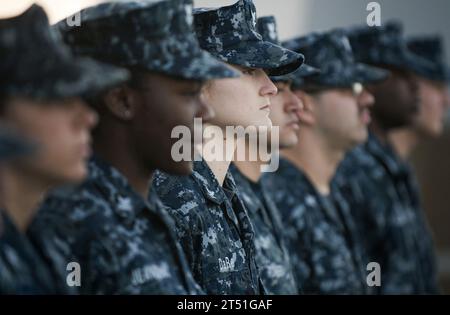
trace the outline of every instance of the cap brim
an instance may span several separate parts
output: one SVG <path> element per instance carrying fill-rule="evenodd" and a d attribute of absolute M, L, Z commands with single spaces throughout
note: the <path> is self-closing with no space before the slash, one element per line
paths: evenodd
<path fill-rule="evenodd" d="M 78 69 L 79 73 L 78 79 L 72 82 L 69 79 L 67 86 L 60 87 L 63 89 L 67 89 L 67 96 L 71 93 L 75 96 L 80 95 L 94 95 L 109 88 L 113 87 L 121 83 L 125 82 L 131 77 L 127 70 L 110 65 L 99 62 L 86 58 L 80 58 L 75 66 Z"/>
<path fill-rule="evenodd" d="M 353 71 L 353 76 L 355 80 L 351 83 L 358 82 L 364 84 L 368 84 L 380 82 L 388 78 L 390 74 L 389 71 L 361 63 L 357 63 Z"/>
<path fill-rule="evenodd" d="M 156 66 L 152 63 L 148 68 L 149 70 L 185 79 L 204 81 L 213 79 L 236 78 L 240 76 L 240 72 L 220 61 L 206 51 L 198 49 L 195 53 L 188 54 L 184 56 L 177 56 L 169 62 L 160 64 Z"/>
<path fill-rule="evenodd" d="M 347 65 L 341 65 L 341 70 L 333 73 L 321 73 L 316 76 L 312 76 L 303 78 L 298 78 L 294 85 L 297 87 L 301 85 L 304 86 L 314 86 L 324 88 L 346 88 L 357 82 L 364 84 L 376 83 L 385 80 L 389 75 L 389 71 L 370 66 L 366 64 L 358 63 Z"/>
<path fill-rule="evenodd" d="M 236 45 L 229 47 L 224 47 L 222 51 L 213 53 L 215 55 L 222 60 L 232 64 L 253 68 L 265 69 L 269 76 L 278 76 L 285 75 L 294 71 L 302 65 L 304 61 L 304 57 L 303 55 L 266 41 L 243 41 Z"/>
<path fill-rule="evenodd" d="M 40 82 L 36 82 L 34 86 L 28 87 L 24 90 L 24 95 L 35 98 L 49 100 L 77 97 L 81 97 L 94 95 L 123 82 L 129 80 L 129 72 L 124 69 L 118 68 L 114 66 L 101 63 L 88 58 L 73 58 L 69 59 L 61 59 L 53 62 L 52 68 L 40 74 L 47 79 Z M 16 94 L 21 94 L 20 87 Z"/>
<path fill-rule="evenodd" d="M 394 57 L 390 58 L 388 62 L 383 62 L 379 63 L 396 68 L 413 72 L 421 76 L 428 74 L 433 68 L 433 64 L 429 62 L 425 59 L 405 49 L 403 50 Z"/>
<path fill-rule="evenodd" d="M 315 75 L 320 73 L 320 69 L 311 66 L 307 64 L 303 63 L 298 69 L 293 72 L 286 75 L 280 76 L 272 76 L 270 77 L 272 81 L 277 82 L 290 81 L 294 82 L 298 79 L 302 79 L 309 76 Z"/>

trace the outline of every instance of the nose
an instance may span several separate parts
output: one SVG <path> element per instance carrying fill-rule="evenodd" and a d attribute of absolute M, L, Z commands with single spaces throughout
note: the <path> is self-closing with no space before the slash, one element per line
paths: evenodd
<path fill-rule="evenodd" d="M 204 121 L 202 122 L 206 122 L 212 119 L 215 115 L 215 113 L 212 107 L 207 104 L 204 100 L 203 97 L 199 97 L 199 105 L 198 110 L 195 116 L 196 118 L 200 118 Z"/>
<path fill-rule="evenodd" d="M 88 129 L 92 129 L 93 128 L 97 125 L 98 121 L 98 114 L 90 107 L 83 101 L 79 101 L 78 112 L 77 118 L 78 118 L 79 125 Z"/>
<path fill-rule="evenodd" d="M 287 93 L 286 105 L 285 108 L 286 112 L 299 112 L 303 110 L 304 109 L 304 105 L 302 101 L 289 89 L 288 88 Z"/>
<path fill-rule="evenodd" d="M 375 98 L 368 90 L 364 88 L 358 98 L 358 106 L 363 108 L 372 107 L 375 102 Z"/>
<path fill-rule="evenodd" d="M 261 76 L 262 78 L 262 84 L 260 90 L 260 95 L 265 97 L 269 97 L 274 96 L 277 94 L 278 90 L 274 83 L 273 83 L 265 72 L 261 70 L 262 74 Z"/>

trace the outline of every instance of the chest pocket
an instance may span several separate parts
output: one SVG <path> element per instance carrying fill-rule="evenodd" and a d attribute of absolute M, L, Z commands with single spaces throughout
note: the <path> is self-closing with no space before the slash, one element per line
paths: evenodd
<path fill-rule="evenodd" d="M 241 250 L 227 256 L 217 257 L 206 257 L 203 266 L 203 284 L 205 291 L 209 294 L 227 295 L 232 294 L 254 294 L 255 292 L 250 273 L 247 267 L 246 260 L 241 256 L 245 253 Z"/>
<path fill-rule="evenodd" d="M 201 263 L 201 273 L 202 285 L 207 294 L 251 294 L 251 277 L 248 268 L 247 258 L 238 233 L 233 226 L 227 225 L 228 221 L 223 218 L 224 222 L 217 222 L 213 225 L 210 225 L 208 230 L 202 235 L 201 244 L 202 248 Z"/>

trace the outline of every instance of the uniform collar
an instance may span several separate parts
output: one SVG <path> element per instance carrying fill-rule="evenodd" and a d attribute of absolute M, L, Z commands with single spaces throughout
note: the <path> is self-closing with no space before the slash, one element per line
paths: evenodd
<path fill-rule="evenodd" d="M 372 155 L 381 163 L 383 164 L 386 169 L 391 175 L 396 176 L 402 176 L 408 173 L 408 167 L 400 158 L 395 152 L 393 148 L 390 144 L 382 144 L 378 138 L 373 133 L 369 133 L 369 138 L 365 145 L 366 150 Z"/>
<path fill-rule="evenodd" d="M 303 195 L 299 196 L 306 201 L 305 202 L 308 206 L 319 207 L 323 210 L 324 215 L 337 224 L 341 229 L 342 225 L 342 221 L 339 217 L 336 211 L 340 211 L 336 208 L 340 207 L 339 201 L 334 198 L 335 191 L 333 189 L 331 184 L 330 187 L 330 192 L 329 196 L 323 196 L 319 193 L 310 180 L 303 171 L 286 159 L 280 159 L 280 165 L 279 170 L 283 176 L 289 175 L 289 185 L 295 183 L 296 186 L 303 187 L 303 189 L 295 189 Z M 331 204 L 327 202 L 326 198 L 332 202 Z M 330 209 L 331 205 L 334 209 Z"/>
<path fill-rule="evenodd" d="M 213 202 L 217 204 L 221 204 L 225 201 L 227 197 L 231 200 L 236 193 L 236 185 L 234 181 L 233 176 L 228 171 L 223 184 L 221 187 L 215 176 L 205 161 L 203 159 L 200 161 L 194 161 L 194 171 L 192 176 L 195 181 L 201 189 L 203 195 L 208 199 Z M 227 194 L 226 196 L 225 191 Z"/>
<path fill-rule="evenodd" d="M 263 206 L 259 198 L 256 194 L 251 186 L 250 180 L 242 174 L 238 168 L 232 163 L 230 167 L 230 170 L 239 189 L 240 194 L 239 195 L 244 202 L 246 207 L 249 212 L 255 213 L 261 210 Z"/>
<path fill-rule="evenodd" d="M 145 209 L 151 209 L 149 205 L 131 186 L 126 178 L 115 168 L 106 162 L 95 156 L 90 159 L 88 166 L 89 168 L 89 181 L 93 183 L 105 196 L 110 203 L 111 207 L 116 214 L 127 222 L 131 223 L 140 212 Z"/>

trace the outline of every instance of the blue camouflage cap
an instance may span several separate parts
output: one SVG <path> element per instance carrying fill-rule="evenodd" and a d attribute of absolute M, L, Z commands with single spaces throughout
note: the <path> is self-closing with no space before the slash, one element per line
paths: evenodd
<path fill-rule="evenodd" d="M 355 83 L 360 83 L 364 84 L 382 81 L 388 77 L 390 72 L 364 64 L 356 62 L 348 39 L 342 30 L 330 30 L 332 31 L 321 33 L 312 33 L 303 37 L 292 39 L 284 43 L 284 46 L 302 53 L 311 65 L 320 69 L 320 73 L 316 75 L 304 78 L 302 86 L 329 88 L 350 87 Z"/>
<path fill-rule="evenodd" d="M 406 41 L 403 35 L 403 28 L 401 24 L 395 21 L 391 21 L 380 27 L 359 26 L 346 29 L 346 34 L 349 38 L 355 57 L 358 61 L 373 65 L 384 66 L 388 66 L 412 72 L 421 75 L 428 73 L 432 65 L 423 58 L 411 52 L 406 45 Z"/>
<path fill-rule="evenodd" d="M 18 135 L 12 132 L 4 127 L 0 127 L 0 160 L 2 161 L 10 159 L 16 157 L 26 155 L 32 153 L 34 146 L 29 143 Z"/>
<path fill-rule="evenodd" d="M 216 59 L 208 53 L 200 48 L 193 29 L 192 0 L 171 0 L 151 3 L 147 1 L 108 2 L 93 6 L 80 11 L 81 26 L 69 26 L 64 19 L 56 25 L 61 31 L 66 42 L 76 54 L 89 56 L 98 60 L 126 67 L 137 67 L 149 71 L 186 79 L 205 80 L 232 77 L 238 77 L 239 73 Z"/>
<path fill-rule="evenodd" d="M 261 35 L 263 40 L 270 42 L 277 45 L 282 46 L 280 41 L 278 35 L 276 20 L 274 16 L 265 16 L 257 19 L 257 30 Z M 309 65 L 304 62 L 297 70 L 293 72 L 286 75 L 280 76 L 272 76 L 271 80 L 275 82 L 286 81 L 290 81 L 294 86 L 298 81 L 302 81 L 304 77 L 320 73 L 320 70 Z"/>
<path fill-rule="evenodd" d="M 37 100 L 52 100 L 94 94 L 106 88 L 122 82 L 128 78 L 128 71 L 107 65 L 101 64 L 85 58 L 75 58 L 59 38 L 57 33 L 50 28 L 45 11 L 39 5 L 33 5 L 22 14 L 16 17 L 0 20 L 0 97 L 5 98 L 18 96 L 31 98 Z"/>
<path fill-rule="evenodd" d="M 265 70 L 269 75 L 274 76 L 283 75 L 292 72 L 301 66 L 304 59 L 302 55 L 279 46 L 263 39 L 256 29 L 256 8 L 251 0 L 240 0 L 234 4 L 217 8 L 200 8 L 194 10 L 194 19 L 195 29 L 201 46 L 219 59 L 230 64 L 238 65 L 253 68 L 260 68 Z"/>
<path fill-rule="evenodd" d="M 450 82 L 450 67 L 446 64 L 445 59 L 443 40 L 441 36 L 437 35 L 431 36 L 423 36 L 410 38 L 407 42 L 408 48 L 414 53 L 424 58 L 433 64 L 433 69 L 423 75 L 428 79 L 441 82 Z"/>

